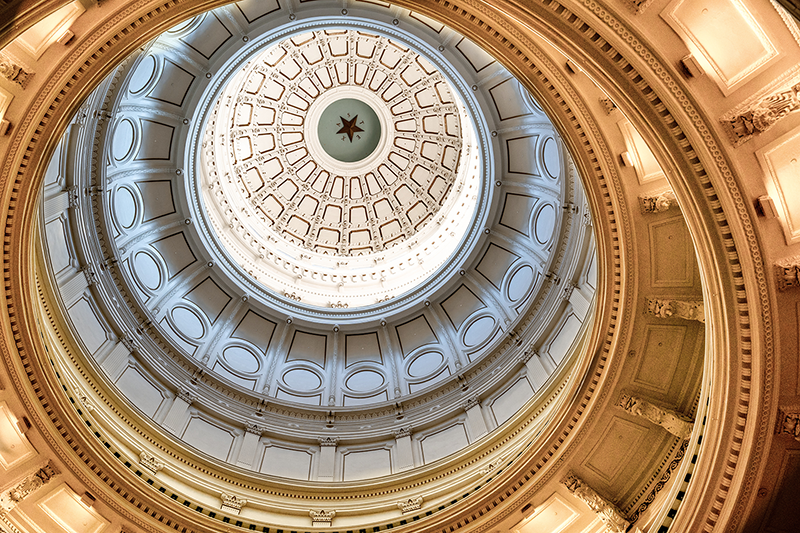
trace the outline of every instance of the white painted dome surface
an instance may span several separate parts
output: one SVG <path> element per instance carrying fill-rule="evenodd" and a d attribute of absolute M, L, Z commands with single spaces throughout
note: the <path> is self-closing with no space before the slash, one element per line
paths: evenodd
<path fill-rule="evenodd" d="M 220 91 L 205 130 L 203 154 L 196 175 L 210 223 L 231 258 L 266 288 L 302 303 L 318 307 L 351 308 L 379 303 L 411 290 L 435 273 L 460 245 L 476 211 L 480 178 L 475 129 L 463 103 L 442 72 L 417 52 L 387 37 L 350 30 L 305 32 L 282 41 L 255 55 Z M 348 114 L 357 117 L 356 106 L 364 117 L 371 109 L 381 125 L 356 132 L 353 139 L 341 132 Z M 330 107 L 350 103 L 354 110 L 342 106 L 340 124 L 320 126 L 320 121 Z M 375 147 L 347 162 L 346 150 L 368 141 Z M 345 156 L 332 156 L 324 143 L 343 148 Z"/>

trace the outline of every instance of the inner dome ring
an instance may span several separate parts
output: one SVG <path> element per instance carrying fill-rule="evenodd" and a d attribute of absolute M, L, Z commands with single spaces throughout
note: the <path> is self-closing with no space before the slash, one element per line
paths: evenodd
<path fill-rule="evenodd" d="M 216 256 L 214 263 L 230 271 L 231 277 L 249 292 L 271 306 L 282 308 L 294 317 L 315 316 L 314 308 L 327 308 L 354 318 L 386 313 L 380 310 L 405 308 L 420 293 L 430 294 L 431 288 L 445 283 L 475 247 L 486 219 L 492 189 L 485 185 L 491 167 L 492 151 L 487 129 L 478 111 L 479 107 L 456 71 L 423 44 L 408 42 L 408 36 L 397 34 L 390 28 L 375 28 L 371 23 L 368 28 L 382 38 L 395 40 L 415 55 L 425 50 L 421 57 L 440 73 L 459 98 L 457 121 L 469 126 L 469 139 L 475 148 L 461 147 L 459 155 L 464 161 L 456 172 L 469 168 L 469 175 L 459 177 L 453 188 L 475 205 L 474 216 L 465 216 L 462 208 L 451 213 L 452 222 L 461 228 L 454 233 L 449 225 L 438 227 L 449 211 L 443 211 L 435 226 L 430 215 L 423 233 L 405 235 L 412 252 L 399 247 L 379 246 L 363 252 L 351 253 L 345 260 L 309 248 L 307 242 L 290 238 L 287 246 L 278 235 L 265 235 L 279 254 L 270 255 L 263 246 L 254 246 L 253 229 L 237 220 L 206 220 L 208 190 L 215 188 L 212 182 L 203 178 L 204 170 L 196 175 L 195 161 L 199 155 L 200 169 L 215 168 L 207 160 L 208 150 L 187 150 L 187 167 L 190 181 L 200 178 L 196 186 L 189 186 L 190 202 L 207 248 Z M 206 90 L 198 121 L 193 121 L 190 143 L 197 145 L 205 124 L 216 121 L 219 107 L 211 108 L 228 83 L 242 83 L 241 73 L 249 67 L 255 57 L 281 42 L 326 26 L 324 22 L 307 23 L 266 42 L 253 44 L 248 53 L 232 58 Z M 394 146 L 389 125 L 386 138 L 366 161 L 375 165 L 380 163 L 380 157 Z M 443 242 L 450 251 L 438 252 L 436 261 L 427 260 L 422 274 L 417 257 L 438 247 Z M 318 283 L 303 294 L 296 286 L 312 280 L 323 279 L 330 288 L 320 288 Z M 230 242 L 246 243 L 242 251 L 231 253 Z M 349 21 L 341 26 L 351 31 L 364 28 Z M 243 207 L 254 218 L 255 202 Z M 381 117 L 386 103 L 372 105 Z M 269 261 L 280 266 L 282 270 L 263 268 Z M 461 201 L 454 197 L 446 202 L 452 206 Z M 360 298 L 339 297 L 343 291 L 347 297 L 348 292 Z M 360 95 L 370 94 L 380 100 L 373 92 L 364 89 Z M 209 144 L 210 137 L 205 133 L 203 147 Z M 426 135 L 417 134 L 417 142 L 424 141 Z M 347 272 L 336 272 L 342 263 Z M 362 285 L 366 281 L 372 285 L 371 289 Z M 333 87 L 318 97 L 322 99 Z M 361 88 L 347 85 L 348 90 Z M 328 268 L 327 274 L 319 268 Z"/>

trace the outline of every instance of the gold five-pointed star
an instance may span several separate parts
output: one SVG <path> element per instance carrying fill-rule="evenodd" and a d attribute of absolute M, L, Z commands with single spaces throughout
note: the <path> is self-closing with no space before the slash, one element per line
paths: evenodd
<path fill-rule="evenodd" d="M 358 118 L 358 114 L 350 120 L 344 119 L 346 118 L 340 116 L 340 119 L 343 125 L 339 131 L 337 131 L 337 134 L 346 134 L 352 144 L 352 142 L 354 133 L 359 132 L 365 131 L 356 124 Z"/>

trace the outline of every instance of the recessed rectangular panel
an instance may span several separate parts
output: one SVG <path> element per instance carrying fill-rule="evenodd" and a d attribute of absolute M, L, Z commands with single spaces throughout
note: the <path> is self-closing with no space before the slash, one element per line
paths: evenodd
<path fill-rule="evenodd" d="M 451 454 L 465 447 L 469 444 L 465 426 L 459 423 L 425 437 L 420 440 L 424 462 L 427 464 Z"/>
<path fill-rule="evenodd" d="M 68 223 L 66 219 L 61 218 L 57 218 L 45 224 L 45 230 L 47 241 L 47 246 L 53 271 L 57 274 L 71 265 L 71 258 L 68 235 Z"/>
<path fill-rule="evenodd" d="M 754 17 L 741 0 L 678 0 L 670 5 L 662 14 L 667 23 L 681 36 L 689 49 L 697 58 L 706 70 L 719 84 L 725 94 L 747 78 L 767 62 L 778 54 L 776 49 Z"/>
<path fill-rule="evenodd" d="M 502 285 L 502 281 L 508 273 L 510 266 L 519 259 L 518 255 L 494 243 L 490 243 L 479 263 L 476 270 L 492 284 L 498 291 Z"/>
<path fill-rule="evenodd" d="M 438 343 L 438 340 L 429 323 L 423 314 L 409 321 L 396 327 L 397 334 L 400 342 L 402 354 L 405 356 L 417 348 L 426 344 Z"/>
<path fill-rule="evenodd" d="M 280 9 L 280 5 L 278 0 L 240 0 L 234 4 L 246 19 L 249 24 L 262 17 Z"/>
<path fill-rule="evenodd" d="M 410 12 L 409 17 L 417 20 L 434 31 L 440 33 L 444 29 L 444 25 L 425 16 L 415 12 Z"/>
<path fill-rule="evenodd" d="M 489 89 L 489 92 L 498 114 L 500 121 L 523 117 L 531 114 L 527 104 L 523 97 L 519 83 L 515 78 L 508 78 Z"/>
<path fill-rule="evenodd" d="M 68 309 L 68 313 L 82 342 L 83 342 L 88 352 L 94 354 L 109 338 L 109 333 L 104 326 L 100 318 L 98 313 L 87 299 L 83 297 L 76 302 Z"/>
<path fill-rule="evenodd" d="M 555 493 L 543 503 L 537 506 L 530 518 L 520 523 L 518 527 L 513 530 L 513 533 L 559 533 L 563 531 L 581 515 L 578 512 L 568 501 L 561 497 L 558 493 Z M 581 533 L 588 533 L 587 529 Z"/>
<path fill-rule="evenodd" d="M 468 316 L 478 310 L 486 307 L 482 300 L 473 293 L 467 286 L 463 284 L 443 301 L 441 305 L 453 326 L 458 330 Z"/>
<path fill-rule="evenodd" d="M 261 316 L 249 309 L 233 332 L 232 337 L 242 339 L 251 342 L 265 352 L 270 344 L 276 323 Z"/>
<path fill-rule="evenodd" d="M 376 333 L 368 333 L 360 335 L 347 335 L 345 338 L 345 356 L 346 366 L 356 363 L 364 361 L 382 362 L 382 356 L 380 343 Z"/>
<path fill-rule="evenodd" d="M 138 160 L 160 160 L 165 161 L 170 159 L 171 155 L 171 148 L 175 129 L 173 126 L 150 120 L 140 118 L 141 136 L 142 140 L 136 158 Z"/>
<path fill-rule="evenodd" d="M 63 531 L 67 533 L 98 533 L 110 523 L 93 509 L 88 507 L 81 502 L 81 497 L 65 484 L 61 484 L 38 503 L 38 508 L 45 513 L 45 520 L 36 520 L 42 530 L 50 532 Z M 51 524 L 46 523 L 51 520 Z"/>
<path fill-rule="evenodd" d="M 230 452 L 234 439 L 233 434 L 229 431 L 198 417 L 192 417 L 182 437 L 185 442 L 210 455 L 221 460 L 226 460 Z"/>
<path fill-rule="evenodd" d="M 525 136 L 506 140 L 508 167 L 508 172 L 539 177 L 541 173 L 537 163 L 536 151 L 539 135 Z"/>
<path fill-rule="evenodd" d="M 683 217 L 677 216 L 665 221 L 649 224 L 650 251 L 651 265 L 651 280 L 653 287 L 692 287 L 694 283 L 693 271 L 695 262 L 693 246 Z"/>
<path fill-rule="evenodd" d="M 774 533 L 795 532 L 800 531 L 800 514 L 797 509 L 797 491 L 800 484 L 800 450 L 786 450 L 783 459 L 775 488 L 772 492 L 773 498 L 767 520 L 767 527 L 763 531 Z"/>
<path fill-rule="evenodd" d="M 16 423 L 17 420 L 5 402 L 0 403 L 0 465 L 7 470 L 33 456 L 37 453 L 24 434 L 21 433 Z"/>
<path fill-rule="evenodd" d="M 599 477 L 605 484 L 610 485 L 616 481 L 618 476 L 625 466 L 629 464 L 648 431 L 646 426 L 617 417 L 613 417 L 594 447 L 585 460 L 584 465 Z"/>
<path fill-rule="evenodd" d="M 310 480 L 312 455 L 308 452 L 303 450 L 298 450 L 276 446 L 269 446 L 265 448 L 264 457 L 260 471 L 269 474 L 293 479 L 306 480 Z"/>
<path fill-rule="evenodd" d="M 456 45 L 456 49 L 460 52 L 477 73 L 495 62 L 494 58 L 493 58 L 481 48 L 472 41 L 463 37 Z"/>
<path fill-rule="evenodd" d="M 778 215 L 783 225 L 786 238 L 788 242 L 795 242 L 800 241 L 800 162 L 800 132 L 795 128 L 766 147 L 756 152 L 759 161 L 766 176 L 765 183 L 769 195 L 777 204 Z"/>
<path fill-rule="evenodd" d="M 196 261 L 195 257 L 189 246 L 184 234 L 180 232 L 160 239 L 151 245 L 159 252 L 166 264 L 168 273 L 170 279 L 182 271 L 182 270 Z"/>
<path fill-rule="evenodd" d="M 663 180 L 665 175 L 649 146 L 641 135 L 626 118 L 618 121 L 618 126 L 625 140 L 625 144 L 638 180 L 640 184 L 652 181 Z"/>
<path fill-rule="evenodd" d="M 286 361 L 297 360 L 302 360 L 311 362 L 316 364 L 323 368 L 325 367 L 327 339 L 327 336 L 296 331 L 293 338 Z"/>
<path fill-rule="evenodd" d="M 569 350 L 576 338 L 582 324 L 581 320 L 574 314 L 570 314 L 564 322 L 562 322 L 548 348 L 548 353 L 556 363 L 560 362 Z"/>
<path fill-rule="evenodd" d="M 682 354 L 687 328 L 681 325 L 648 325 L 644 334 L 644 340 L 637 370 L 633 381 L 639 385 L 661 393 L 667 393 L 674 378 L 677 365 Z"/>
<path fill-rule="evenodd" d="M 343 481 L 349 481 L 372 478 L 391 474 L 391 458 L 389 449 L 379 449 L 375 450 L 371 450 L 351 452 L 343 455 Z"/>
<path fill-rule="evenodd" d="M 136 185 L 140 192 L 144 206 L 144 211 L 142 221 L 147 222 L 175 212 L 172 190 L 172 183 L 168 180 L 154 180 L 150 181 L 137 181 Z"/>
<path fill-rule="evenodd" d="M 538 203 L 539 199 L 533 196 L 511 193 L 506 193 L 505 200 L 501 216 L 500 224 L 506 227 L 524 235 L 530 236 L 530 229 L 532 213 L 534 206 Z"/>
<path fill-rule="evenodd" d="M 164 399 L 162 392 L 149 378 L 142 374 L 140 370 L 134 367 L 127 367 L 116 382 L 117 386 L 120 390 L 130 401 L 134 405 L 148 416 L 153 417 L 162 403 Z"/>
<path fill-rule="evenodd" d="M 211 278 L 207 277 L 199 284 L 186 294 L 184 298 L 196 304 L 203 312 L 212 324 L 217 320 L 220 314 L 232 298 Z"/>
<path fill-rule="evenodd" d="M 186 95 L 195 77 L 194 75 L 185 69 L 168 59 L 165 58 L 161 74 L 156 84 L 147 96 L 149 98 L 180 107 L 183 103 Z"/>
<path fill-rule="evenodd" d="M 518 380 L 501 394 L 492 402 L 491 407 L 492 412 L 498 425 L 503 423 L 514 415 L 532 396 L 534 392 L 533 388 L 526 377 Z"/>
<path fill-rule="evenodd" d="M 232 34 L 216 16 L 212 11 L 206 14 L 202 23 L 187 36 L 180 39 L 207 59 L 210 59 L 214 54 L 227 40 L 231 38 Z"/>
<path fill-rule="evenodd" d="M 343 405 L 347 406 L 366 405 L 372 405 L 379 402 L 388 401 L 388 395 L 387 391 L 383 391 L 375 395 L 367 397 L 360 397 L 350 396 L 346 394 L 343 395 Z"/>

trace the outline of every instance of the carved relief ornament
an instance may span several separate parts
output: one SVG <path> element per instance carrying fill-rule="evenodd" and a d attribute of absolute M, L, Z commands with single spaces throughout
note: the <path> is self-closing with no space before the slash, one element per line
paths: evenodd
<path fill-rule="evenodd" d="M 312 525 L 317 526 L 327 526 L 331 525 L 332 521 L 336 514 L 336 511 L 332 510 L 310 510 L 309 515 L 312 520 Z"/>
<path fill-rule="evenodd" d="M 653 315 L 659 318 L 680 318 L 688 320 L 694 320 L 705 323 L 704 301 L 700 300 L 694 300 L 690 301 L 652 298 L 647 298 L 646 303 L 646 313 Z"/>
<path fill-rule="evenodd" d="M 235 514 L 239 514 L 242 508 L 247 502 L 247 500 L 236 496 L 232 494 L 222 493 L 220 497 L 222 501 L 221 510 L 224 511 L 230 512 Z"/>
<path fill-rule="evenodd" d="M 423 501 L 423 496 L 416 496 L 418 497 L 411 498 L 397 502 L 397 507 L 404 513 L 415 511 L 421 509 L 421 505 Z"/>
<path fill-rule="evenodd" d="M 570 471 L 562 482 L 573 495 L 588 505 L 591 510 L 595 512 L 603 523 L 609 533 L 624 533 L 628 530 L 629 523 L 623 516 L 616 506 L 602 497 L 582 480 Z"/>
<path fill-rule="evenodd" d="M 726 126 L 735 145 L 741 144 L 753 136 L 769 129 L 779 120 L 792 113 L 800 110 L 800 82 L 792 86 L 761 99 L 749 109 L 722 122 Z"/>
<path fill-rule="evenodd" d="M 146 451 L 143 450 L 139 455 L 140 459 L 139 464 L 154 474 L 156 474 L 167 465 L 157 458 Z"/>
<path fill-rule="evenodd" d="M 0 495 L 0 514 L 10 511 L 24 499 L 47 483 L 54 477 L 61 473 L 50 460 L 47 464 L 27 476 L 19 483 Z"/>
<path fill-rule="evenodd" d="M 617 405 L 629 413 L 647 420 L 662 427 L 672 434 L 681 438 L 686 439 L 690 437 L 693 427 L 693 422 L 677 412 L 659 407 L 638 397 L 623 393 L 620 397 Z"/>

